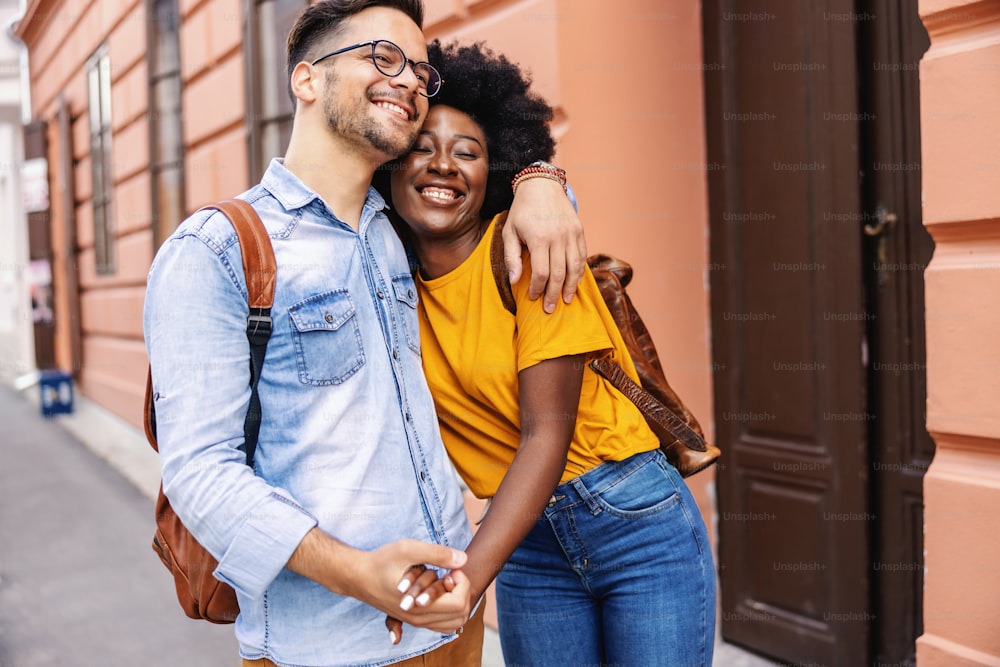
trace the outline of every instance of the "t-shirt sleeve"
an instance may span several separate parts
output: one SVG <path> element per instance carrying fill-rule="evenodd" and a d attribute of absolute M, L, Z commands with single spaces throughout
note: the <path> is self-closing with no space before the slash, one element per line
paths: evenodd
<path fill-rule="evenodd" d="M 600 310 L 606 308 L 595 281 L 588 267 L 572 302 L 568 305 L 559 298 L 554 314 L 544 313 L 542 299 L 530 300 L 527 295 L 531 268 L 529 255 L 525 253 L 523 257 L 524 270 L 522 279 L 512 287 L 517 306 L 516 325 L 517 370 L 521 371 L 544 360 L 573 355 L 589 353 L 612 348 L 613 345 Z"/>

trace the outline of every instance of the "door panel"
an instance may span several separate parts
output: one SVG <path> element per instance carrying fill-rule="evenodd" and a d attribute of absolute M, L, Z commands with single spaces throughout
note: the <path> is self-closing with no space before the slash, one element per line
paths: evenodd
<path fill-rule="evenodd" d="M 869 422 L 873 446 L 872 487 L 873 508 L 879 519 L 873 534 L 874 557 L 872 565 L 874 614 L 880 619 L 874 638 L 875 659 L 882 664 L 916 664 L 915 639 L 922 633 L 923 551 L 923 478 L 934 452 L 934 444 L 926 430 L 926 379 L 923 274 L 933 252 L 933 242 L 921 220 L 920 170 L 920 166 L 919 60 L 929 46 L 929 38 L 918 16 L 917 0 L 869 0 L 865 6 L 870 19 L 860 26 L 863 43 L 863 95 L 867 112 L 862 127 L 864 157 L 862 169 L 866 211 L 884 210 L 890 221 L 877 236 L 866 236 L 865 269 L 869 310 L 873 315 L 869 335 L 871 346 L 870 391 L 872 412 L 878 417 Z M 872 232 L 878 225 L 877 216 L 868 215 L 864 222 Z"/>
<path fill-rule="evenodd" d="M 736 0 L 714 0 L 704 5 L 707 123 L 712 263 L 726 268 L 712 273 L 713 351 L 717 369 L 715 388 L 717 437 L 726 456 L 718 471 L 722 630 L 723 638 L 789 662 L 855 665 L 867 661 L 869 653 L 868 425 L 866 421 L 865 337 L 867 320 L 862 275 L 862 237 L 857 215 L 861 208 L 856 39 L 853 22 L 830 18 L 854 12 L 854 3 L 842 0 L 823 3 L 753 3 Z M 856 214 L 844 223 L 843 210 Z"/>

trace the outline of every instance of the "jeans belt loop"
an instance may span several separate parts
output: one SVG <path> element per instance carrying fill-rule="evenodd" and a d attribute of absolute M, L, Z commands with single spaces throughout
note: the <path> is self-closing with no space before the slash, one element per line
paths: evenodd
<path fill-rule="evenodd" d="M 579 477 L 577 477 L 570 481 L 570 482 L 579 494 L 584 502 L 590 510 L 592 514 L 596 514 L 601 511 L 601 507 L 590 493 L 584 481 Z"/>

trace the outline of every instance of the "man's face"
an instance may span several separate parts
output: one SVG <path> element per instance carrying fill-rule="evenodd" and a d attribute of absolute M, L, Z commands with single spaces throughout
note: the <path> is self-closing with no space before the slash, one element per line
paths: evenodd
<path fill-rule="evenodd" d="M 314 66 L 327 69 L 323 72 L 325 87 L 322 102 L 327 124 L 331 131 L 352 143 L 364 152 L 372 152 L 379 163 L 392 159 L 406 152 L 417 136 L 427 109 L 427 99 L 418 93 L 418 80 L 409 64 L 398 77 L 388 78 L 373 65 L 370 47 L 363 47 L 337 55 Z M 384 39 L 399 45 L 408 59 L 419 62 L 427 59 L 426 45 L 423 34 L 413 21 L 402 12 L 382 7 L 373 7 L 360 12 L 345 22 L 343 32 L 323 46 L 331 51 L 361 42 Z"/>

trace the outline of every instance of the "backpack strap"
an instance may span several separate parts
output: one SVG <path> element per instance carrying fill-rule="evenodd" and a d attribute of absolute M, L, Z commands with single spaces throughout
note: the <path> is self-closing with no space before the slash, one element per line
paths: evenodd
<path fill-rule="evenodd" d="M 588 366 L 633 402 L 640 410 L 651 428 L 663 444 L 670 443 L 676 440 L 691 450 L 702 452 L 708 451 L 703 438 L 695 431 L 678 415 L 649 391 L 629 377 L 621 366 L 608 355 L 589 361 Z"/>
<path fill-rule="evenodd" d="M 250 379 L 251 395 L 250 404 L 244 423 L 244 447 L 247 465 L 252 469 L 262 416 L 258 387 L 266 352 L 266 347 L 272 331 L 271 309 L 273 304 L 276 278 L 276 261 L 267 231 L 253 207 L 243 200 L 231 199 L 203 207 L 198 211 L 217 210 L 227 217 L 237 233 L 247 287 L 249 311 L 246 332 L 250 350 Z M 144 420 L 144 425 L 147 438 L 154 450 L 158 450 L 156 438 L 155 410 L 150 369 L 147 374 Z"/>
<path fill-rule="evenodd" d="M 249 310 L 246 333 L 250 349 L 250 375 L 251 397 L 244 425 L 246 463 L 252 469 L 262 416 L 258 387 L 266 352 L 266 347 L 272 331 L 271 308 L 273 304 L 276 278 L 276 262 L 268 233 L 257 213 L 248 202 L 237 199 L 230 199 L 203 208 L 219 210 L 230 220 L 238 236 L 248 295 Z"/>

